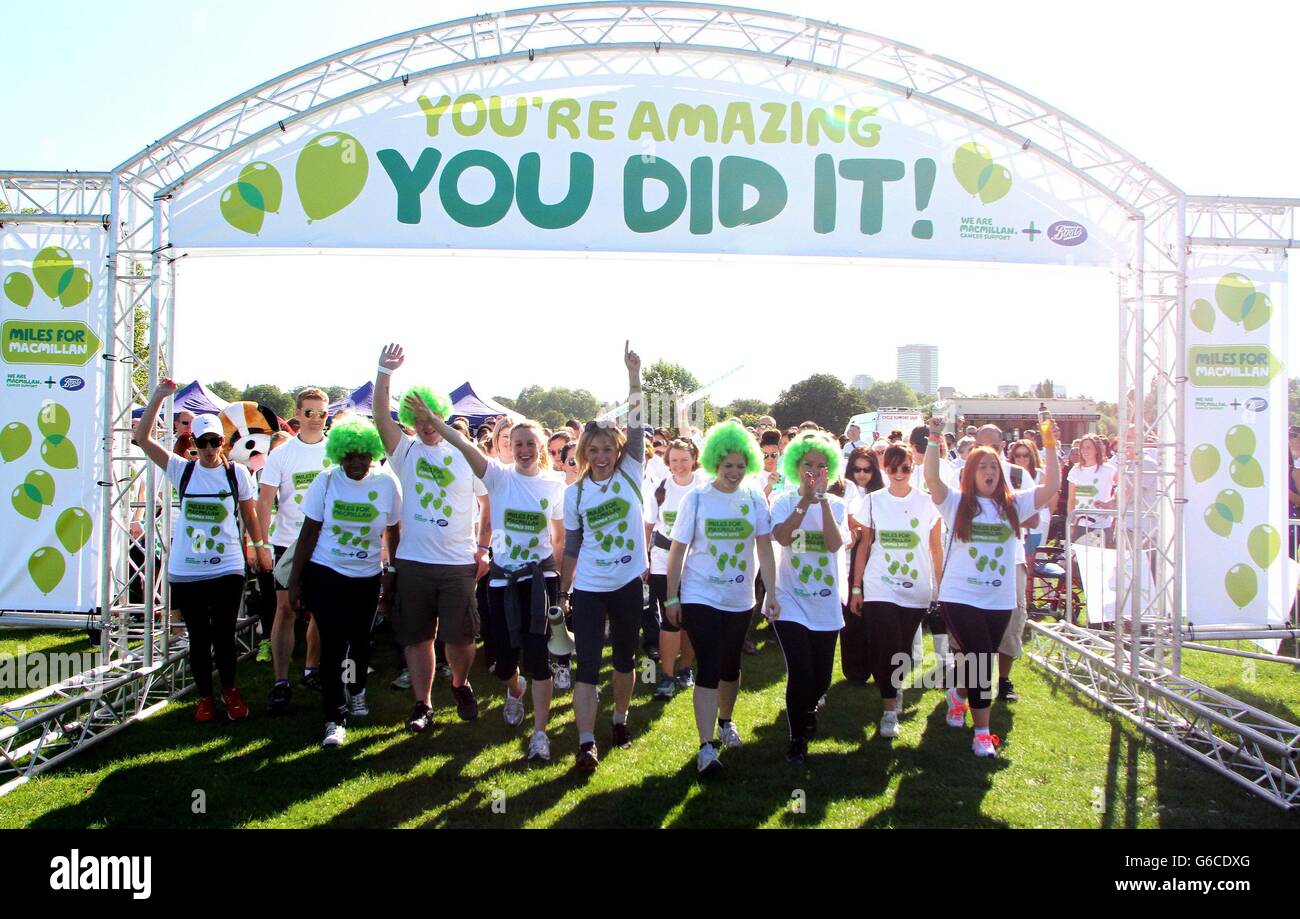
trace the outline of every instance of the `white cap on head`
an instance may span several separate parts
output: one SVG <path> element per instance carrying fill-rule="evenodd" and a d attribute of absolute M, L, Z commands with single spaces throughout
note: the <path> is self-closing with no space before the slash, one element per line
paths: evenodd
<path fill-rule="evenodd" d="M 224 441 L 224 430 L 222 422 L 218 415 L 208 414 L 200 414 L 195 417 L 191 427 L 191 433 L 196 442 L 206 434 L 215 434 Z"/>

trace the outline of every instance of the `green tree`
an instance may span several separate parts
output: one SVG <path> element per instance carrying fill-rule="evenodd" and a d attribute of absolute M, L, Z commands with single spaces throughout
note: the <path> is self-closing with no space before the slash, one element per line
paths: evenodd
<path fill-rule="evenodd" d="M 586 389 L 574 390 L 560 387 L 547 389 L 534 384 L 521 391 L 513 406 L 507 406 L 553 430 L 563 425 L 568 418 L 573 418 L 585 421 L 593 418 L 600 413 L 601 403 Z"/>
<path fill-rule="evenodd" d="M 351 393 L 352 389 L 342 386 L 329 386 L 323 388 L 327 395 L 327 399 L 331 403 L 342 401 Z M 296 395 L 296 393 L 306 387 L 298 387 L 291 391 Z"/>
<path fill-rule="evenodd" d="M 240 399 L 234 401 L 245 401 L 267 406 L 274 411 L 282 418 L 290 418 L 294 413 L 294 397 L 273 384 L 255 384 L 245 388 Z"/>
<path fill-rule="evenodd" d="M 910 408 L 922 406 L 922 399 L 933 401 L 930 397 L 916 393 L 909 385 L 897 380 L 886 382 L 876 382 L 861 394 L 866 406 L 862 411 L 873 411 L 883 407 L 898 408 Z"/>
<path fill-rule="evenodd" d="M 701 387 L 698 379 L 688 370 L 680 365 L 660 360 L 643 370 L 643 390 L 648 393 L 680 395 L 692 392 Z"/>
<path fill-rule="evenodd" d="M 1098 433 L 1108 437 L 1117 435 L 1118 429 L 1117 419 L 1118 407 L 1116 403 L 1100 401 L 1096 403 L 1097 410 L 1100 417 L 1097 423 Z"/>
<path fill-rule="evenodd" d="M 728 415 L 735 415 L 743 418 L 748 415 L 754 416 L 755 422 L 759 416 L 770 414 L 770 404 L 762 400 L 747 398 L 741 398 L 734 401 L 724 409 Z M 754 422 L 746 422 L 750 424 Z"/>
<path fill-rule="evenodd" d="M 832 374 L 815 374 L 783 391 L 772 407 L 772 413 L 781 427 L 787 427 L 811 420 L 827 430 L 837 431 L 843 427 L 849 417 L 867 410 L 868 406 L 863 393 L 845 386 L 842 380 Z"/>
<path fill-rule="evenodd" d="M 503 396 L 493 396 L 492 399 L 499 404 L 511 410 L 518 411 L 516 400 L 512 398 Z"/>
<path fill-rule="evenodd" d="M 208 385 L 208 389 L 215 395 L 228 402 L 233 402 L 242 401 L 242 391 L 228 381 L 221 380 Z"/>

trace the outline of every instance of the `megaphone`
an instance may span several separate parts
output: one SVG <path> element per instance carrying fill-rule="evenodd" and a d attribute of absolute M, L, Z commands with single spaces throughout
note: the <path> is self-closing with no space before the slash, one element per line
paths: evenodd
<path fill-rule="evenodd" d="M 560 657 L 573 654 L 576 648 L 573 634 L 568 629 L 563 611 L 559 606 L 550 606 L 548 614 L 548 619 L 550 627 L 550 636 L 548 640 L 548 649 L 551 654 Z"/>

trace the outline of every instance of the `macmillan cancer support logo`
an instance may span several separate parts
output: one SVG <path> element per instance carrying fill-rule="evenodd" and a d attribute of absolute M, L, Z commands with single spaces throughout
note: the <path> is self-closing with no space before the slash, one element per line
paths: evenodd
<path fill-rule="evenodd" d="M 299 153 L 295 168 L 295 184 L 299 199 L 309 223 L 328 218 L 352 204 L 362 192 L 369 176 L 369 157 L 362 143 L 350 134 L 330 131 L 318 134 L 309 141 Z M 260 235 L 267 215 L 279 213 L 283 195 L 284 181 L 275 166 L 262 160 L 244 166 L 237 180 L 223 191 L 219 200 L 220 211 L 226 222 L 236 229 L 253 236 Z"/>

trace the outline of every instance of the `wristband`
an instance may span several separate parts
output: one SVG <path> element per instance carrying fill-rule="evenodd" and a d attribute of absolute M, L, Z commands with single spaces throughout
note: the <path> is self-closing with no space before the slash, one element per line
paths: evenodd
<path fill-rule="evenodd" d="M 266 549 L 270 548 L 269 544 L 261 541 L 256 541 L 251 544 L 256 549 Z"/>
<path fill-rule="evenodd" d="M 490 551 L 492 546 L 487 545 L 479 544 L 478 543 L 477 548 L 486 551 Z"/>
<path fill-rule="evenodd" d="M 851 595 L 857 596 L 862 595 L 863 591 L 861 587 L 853 587 L 851 590 Z"/>
<path fill-rule="evenodd" d="M 389 369 L 382 366 L 378 366 L 377 369 L 378 373 L 391 376 L 392 370 Z"/>
<path fill-rule="evenodd" d="M 673 597 L 663 601 L 663 606 L 666 608 L 680 604 L 680 597 Z"/>

